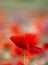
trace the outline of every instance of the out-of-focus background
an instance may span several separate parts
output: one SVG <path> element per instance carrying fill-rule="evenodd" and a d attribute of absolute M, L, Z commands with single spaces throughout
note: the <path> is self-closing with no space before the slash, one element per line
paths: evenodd
<path fill-rule="evenodd" d="M 38 45 L 41 47 L 42 45 L 42 43 L 47 42 L 48 42 L 48 0 L 0 0 L 0 65 L 20 65 L 20 63 L 22 63 L 21 65 L 23 65 L 23 62 L 24 59 L 22 55 L 21 56 L 17 54 L 21 54 L 15 51 L 16 50 L 16 46 L 13 44 L 14 43 L 10 41 L 10 36 L 13 35 L 23 33 L 31 33 L 38 34 L 42 37 L 41 38 Z M 44 54 L 44 56 L 40 55 L 37 56 L 37 58 L 33 58 L 35 57 L 31 58 L 34 60 L 32 61 L 33 60 L 30 61 L 28 57 L 26 60 L 27 65 L 48 65 L 48 50 L 46 50 Z M 29 54 L 28 54 L 29 56 L 31 55 Z"/>

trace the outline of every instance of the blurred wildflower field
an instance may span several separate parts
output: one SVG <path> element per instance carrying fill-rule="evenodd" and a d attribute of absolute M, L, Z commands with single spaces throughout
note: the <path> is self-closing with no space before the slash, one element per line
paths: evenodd
<path fill-rule="evenodd" d="M 48 0 L 0 0 L 0 65 L 48 65 Z"/>

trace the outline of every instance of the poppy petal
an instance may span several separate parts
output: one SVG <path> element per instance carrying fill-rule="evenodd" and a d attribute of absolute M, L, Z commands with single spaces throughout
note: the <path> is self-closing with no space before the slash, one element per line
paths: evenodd
<path fill-rule="evenodd" d="M 30 47 L 30 53 L 33 55 L 38 54 L 44 51 L 39 47 L 35 46 L 34 45 L 31 49 Z"/>

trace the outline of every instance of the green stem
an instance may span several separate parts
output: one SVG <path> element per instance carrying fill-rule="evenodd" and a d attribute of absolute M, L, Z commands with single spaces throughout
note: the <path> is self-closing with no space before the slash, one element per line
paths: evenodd
<path fill-rule="evenodd" d="M 24 51 L 24 65 L 26 65 L 26 48 Z"/>

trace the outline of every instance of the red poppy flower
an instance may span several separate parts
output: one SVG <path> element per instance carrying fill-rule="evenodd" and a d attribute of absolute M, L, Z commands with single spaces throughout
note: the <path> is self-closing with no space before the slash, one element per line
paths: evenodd
<path fill-rule="evenodd" d="M 19 34 L 15 36 L 11 36 L 11 38 L 10 38 L 15 44 L 16 45 L 20 48 L 25 49 L 26 49 L 30 52 L 32 53 L 30 54 L 37 54 L 43 51 L 42 50 L 42 49 L 36 46 L 34 46 L 38 43 L 39 37 L 39 36 L 35 34 L 31 34 L 25 33 L 27 34 Z"/>
<path fill-rule="evenodd" d="M 2 41 L 1 48 L 4 49 L 10 49 L 12 46 L 10 42 L 6 41 L 4 41 L 3 43 Z"/>
<path fill-rule="evenodd" d="M 27 49 L 28 49 L 32 46 L 36 45 L 37 44 L 39 39 L 38 35 L 33 34 L 29 34 L 28 33 L 24 34 L 18 34 L 15 36 L 11 36 L 11 38 L 10 38 L 15 44 L 16 45 L 20 48 Z"/>
<path fill-rule="evenodd" d="M 19 33 L 20 33 L 20 28 L 19 24 L 17 24 L 11 23 L 9 26 L 10 31 L 14 34 Z"/>
<path fill-rule="evenodd" d="M 43 45 L 43 49 L 48 50 L 48 42 L 44 42 Z"/>

